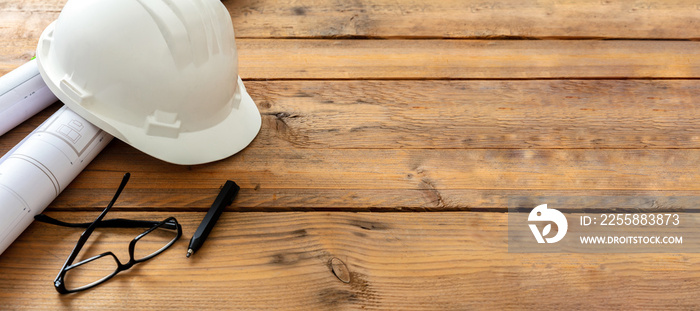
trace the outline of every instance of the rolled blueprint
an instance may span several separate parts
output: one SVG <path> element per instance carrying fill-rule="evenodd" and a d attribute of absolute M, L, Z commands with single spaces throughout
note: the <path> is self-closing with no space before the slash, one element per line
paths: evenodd
<path fill-rule="evenodd" d="M 55 113 L 0 159 L 0 255 L 31 223 L 35 215 L 43 211 L 111 140 L 112 136 L 88 122 L 65 106 Z"/>
<path fill-rule="evenodd" d="M 39 73 L 35 58 L 27 63 L 8 73 L 0 77 L 0 135 L 2 135 L 48 106 L 57 101 L 56 96 L 52 93 L 44 82 Z"/>

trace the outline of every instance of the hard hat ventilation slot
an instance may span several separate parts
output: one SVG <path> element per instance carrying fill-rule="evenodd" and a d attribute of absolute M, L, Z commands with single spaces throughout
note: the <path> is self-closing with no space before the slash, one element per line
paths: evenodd
<path fill-rule="evenodd" d="M 84 100 L 88 98 L 91 94 L 83 89 L 74 84 L 70 79 L 70 77 L 66 76 L 60 82 L 60 89 L 74 101 L 84 106 Z"/>
<path fill-rule="evenodd" d="M 52 43 L 53 39 L 53 31 L 54 31 L 52 27 L 49 28 L 51 28 L 47 33 L 45 37 L 41 38 L 42 44 L 40 45 L 41 47 L 41 51 L 38 51 L 44 55 L 47 55 Z"/>
<path fill-rule="evenodd" d="M 177 138 L 179 135 L 181 125 L 181 121 L 177 119 L 177 113 L 172 113 L 159 110 L 155 110 L 152 115 L 147 116 L 146 123 L 146 134 L 152 136 L 156 136 L 173 138 Z"/>

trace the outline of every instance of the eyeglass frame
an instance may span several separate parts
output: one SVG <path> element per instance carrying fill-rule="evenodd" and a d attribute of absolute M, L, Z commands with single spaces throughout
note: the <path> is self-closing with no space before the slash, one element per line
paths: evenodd
<path fill-rule="evenodd" d="M 58 274 L 54 281 L 54 286 L 60 294 L 68 294 L 83 291 L 99 285 L 105 282 L 121 272 L 130 269 L 134 265 L 149 260 L 165 251 L 177 241 L 182 235 L 182 227 L 173 216 L 159 222 L 135 220 L 119 219 L 102 220 L 114 204 L 124 188 L 130 177 L 130 173 L 126 173 L 123 178 L 121 183 L 113 198 L 108 205 L 96 219 L 88 225 L 86 229 L 81 235 L 71 253 Z M 130 260 L 123 265 L 113 252 L 109 251 L 100 254 L 73 264 L 77 257 L 80 251 L 87 242 L 90 236 L 97 227 L 117 227 L 122 228 L 145 227 L 150 224 L 151 228 L 135 237 L 129 244 L 129 252 Z M 71 270 L 93 261 L 108 256 L 112 256 L 118 266 L 112 273 L 98 280 L 86 285 L 73 289 L 66 288 L 64 280 L 66 273 Z M 135 247 L 136 243 L 142 238 L 153 231 L 161 227 L 168 229 L 173 229 L 173 225 L 178 231 L 174 239 L 155 252 L 143 258 L 137 259 L 134 257 Z M 42 214 L 40 214 L 34 217 L 40 221 L 60 225 L 74 227 L 81 227 L 87 224 L 71 224 L 62 222 Z"/>

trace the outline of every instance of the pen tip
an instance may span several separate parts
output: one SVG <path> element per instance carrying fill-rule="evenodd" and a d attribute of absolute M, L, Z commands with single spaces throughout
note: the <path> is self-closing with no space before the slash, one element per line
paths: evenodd
<path fill-rule="evenodd" d="M 192 249 L 188 249 L 186 256 L 188 258 L 190 257 L 193 252 L 193 251 Z"/>

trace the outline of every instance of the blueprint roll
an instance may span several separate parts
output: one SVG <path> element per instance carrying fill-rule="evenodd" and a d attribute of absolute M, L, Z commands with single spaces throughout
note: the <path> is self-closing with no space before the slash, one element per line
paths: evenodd
<path fill-rule="evenodd" d="M 88 122 L 65 106 L 55 113 L 0 159 L 0 255 L 31 223 L 35 215 L 41 213 L 96 156 L 112 140 L 112 136 Z"/>
<path fill-rule="evenodd" d="M 49 89 L 40 76 L 35 58 L 27 63 L 8 73 L 0 77 L 0 135 L 2 135 L 45 108 L 57 101 L 56 97 Z"/>

